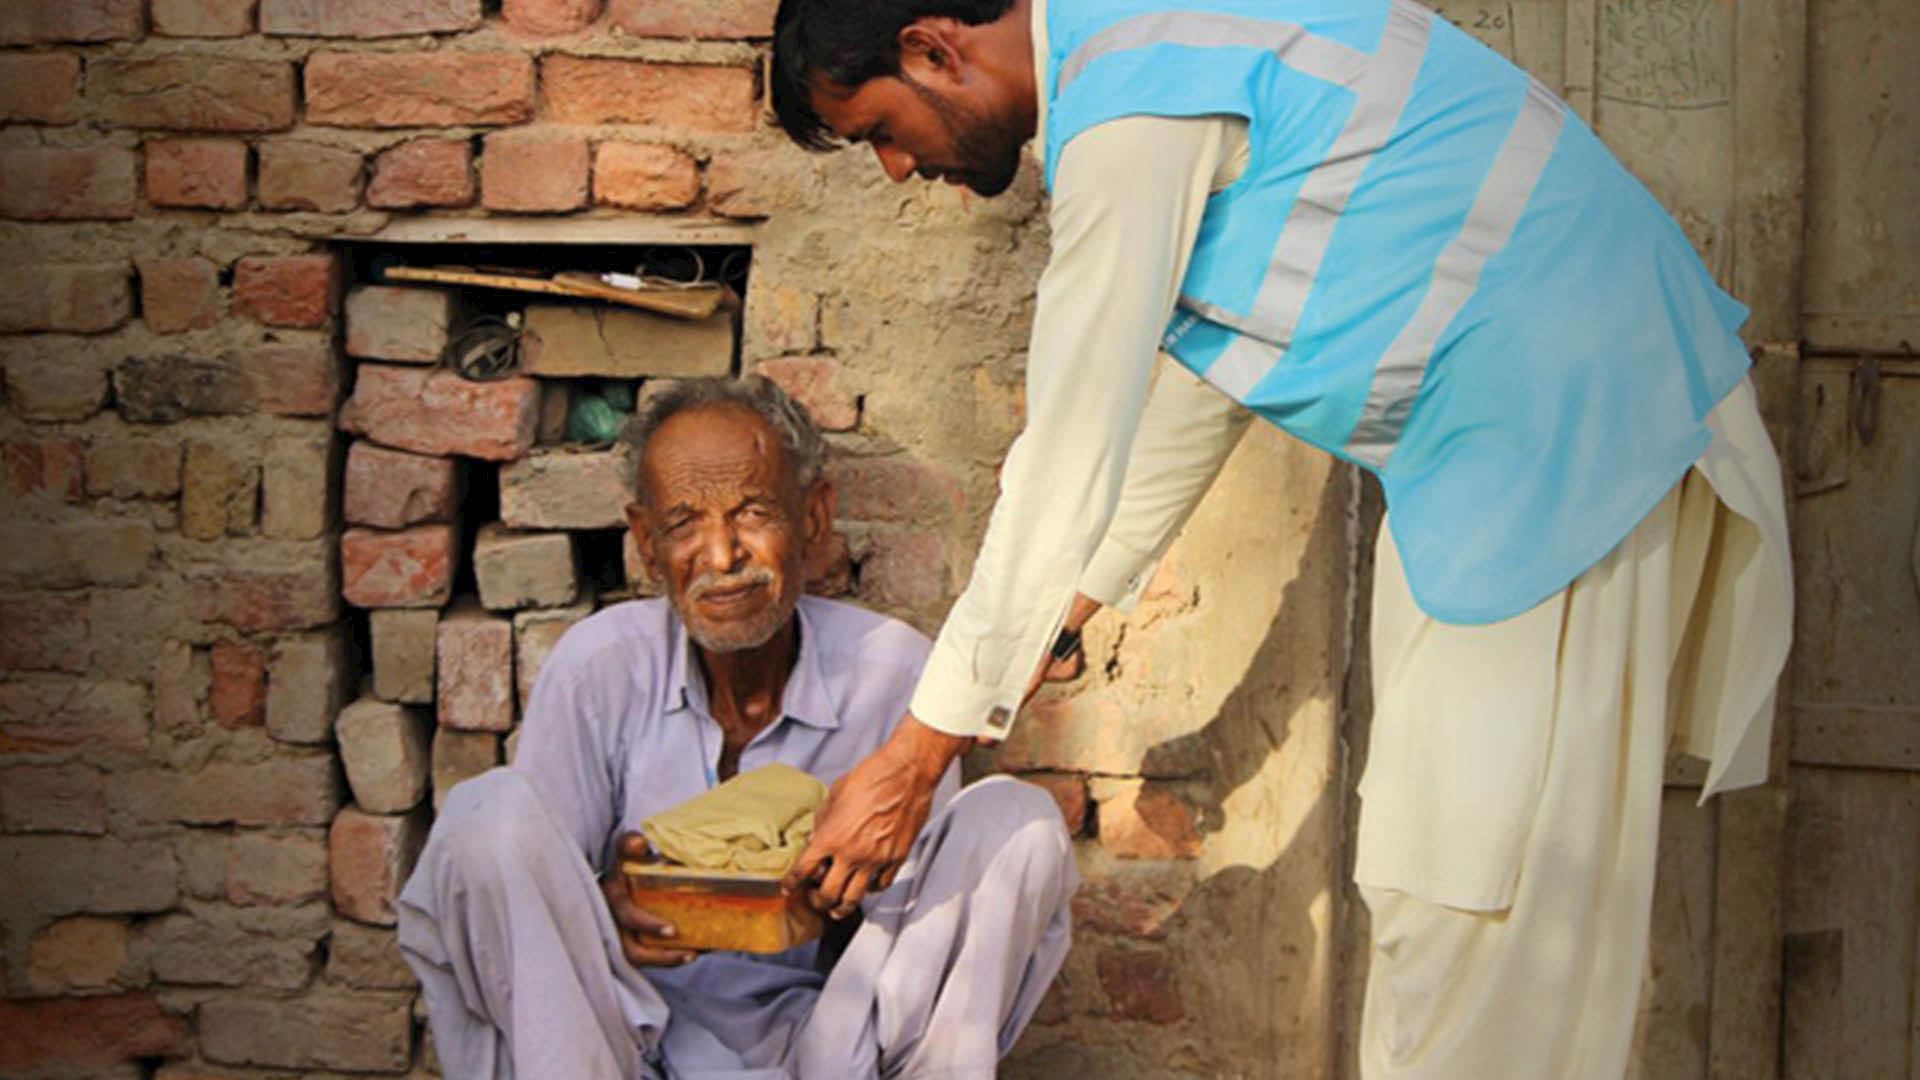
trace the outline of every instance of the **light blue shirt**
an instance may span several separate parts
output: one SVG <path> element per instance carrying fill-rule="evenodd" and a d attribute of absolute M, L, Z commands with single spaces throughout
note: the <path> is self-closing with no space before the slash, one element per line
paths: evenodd
<path fill-rule="evenodd" d="M 614 605 L 582 621 L 565 634 L 539 672 L 512 768 L 528 776 L 596 874 L 607 870 L 618 835 L 717 784 L 723 732 L 710 713 L 708 693 L 684 626 L 667 601 L 651 598 Z M 796 665 L 785 687 L 780 715 L 740 752 L 740 772 L 777 762 L 797 767 L 830 784 L 881 745 L 904 715 L 930 646 L 925 637 L 904 623 L 843 603 L 807 596 L 797 608 L 801 637 Z M 813 970 L 815 946 L 770 956 L 713 952 L 679 968 L 642 969 L 674 1014 L 695 1024 L 669 1023 L 662 1047 L 674 1074 L 708 1075 L 779 1058 L 797 1025 L 804 1021 L 825 978 Z M 958 790 L 957 765 L 936 792 L 935 811 Z"/>

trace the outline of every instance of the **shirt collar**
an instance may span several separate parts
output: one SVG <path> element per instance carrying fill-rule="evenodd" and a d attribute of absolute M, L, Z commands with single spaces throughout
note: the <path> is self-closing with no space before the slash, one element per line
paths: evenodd
<path fill-rule="evenodd" d="M 834 730 L 840 726 L 838 702 L 832 693 L 823 665 L 818 625 L 810 610 L 815 600 L 803 596 L 796 609 L 800 632 L 799 654 L 784 689 L 779 724 L 791 720 L 820 730 Z M 693 656 L 693 646 L 680 615 L 669 606 L 671 631 L 674 637 L 668 673 L 669 701 L 675 702 L 675 710 L 693 710 L 703 716 L 711 716 L 710 697 L 699 667 Z"/>

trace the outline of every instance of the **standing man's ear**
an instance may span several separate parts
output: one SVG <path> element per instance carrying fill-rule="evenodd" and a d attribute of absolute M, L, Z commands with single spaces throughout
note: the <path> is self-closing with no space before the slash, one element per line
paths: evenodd
<path fill-rule="evenodd" d="M 959 56 L 952 30 L 953 20 L 926 17 L 909 24 L 900 30 L 898 38 L 901 72 L 913 80 L 924 83 L 935 80 L 959 82 Z"/>

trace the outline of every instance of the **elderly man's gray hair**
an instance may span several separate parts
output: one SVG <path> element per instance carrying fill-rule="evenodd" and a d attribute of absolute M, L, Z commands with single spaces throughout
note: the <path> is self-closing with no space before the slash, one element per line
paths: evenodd
<path fill-rule="evenodd" d="M 741 377 L 709 377 L 684 379 L 640 407 L 628 428 L 628 441 L 643 458 L 648 439 L 670 418 L 682 412 L 716 406 L 735 406 L 758 414 L 778 436 L 785 449 L 798 488 L 805 492 L 821 474 L 829 449 L 805 407 L 793 399 L 776 383 L 760 374 Z"/>

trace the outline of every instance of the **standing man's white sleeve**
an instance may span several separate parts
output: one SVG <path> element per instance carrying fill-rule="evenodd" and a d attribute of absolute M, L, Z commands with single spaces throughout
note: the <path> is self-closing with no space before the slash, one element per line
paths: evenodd
<path fill-rule="evenodd" d="M 1228 121 L 1214 118 L 1179 119 L 1135 116 L 1091 127 L 1060 150 L 1050 215 L 1053 254 L 1040 281 L 1028 359 L 1028 421 L 1004 463 L 999 497 L 970 580 L 939 635 L 911 705 L 920 722 L 952 735 L 1002 735 L 1115 511 L 1152 375 L 1158 343 L 1174 304 L 1225 143 Z"/>

